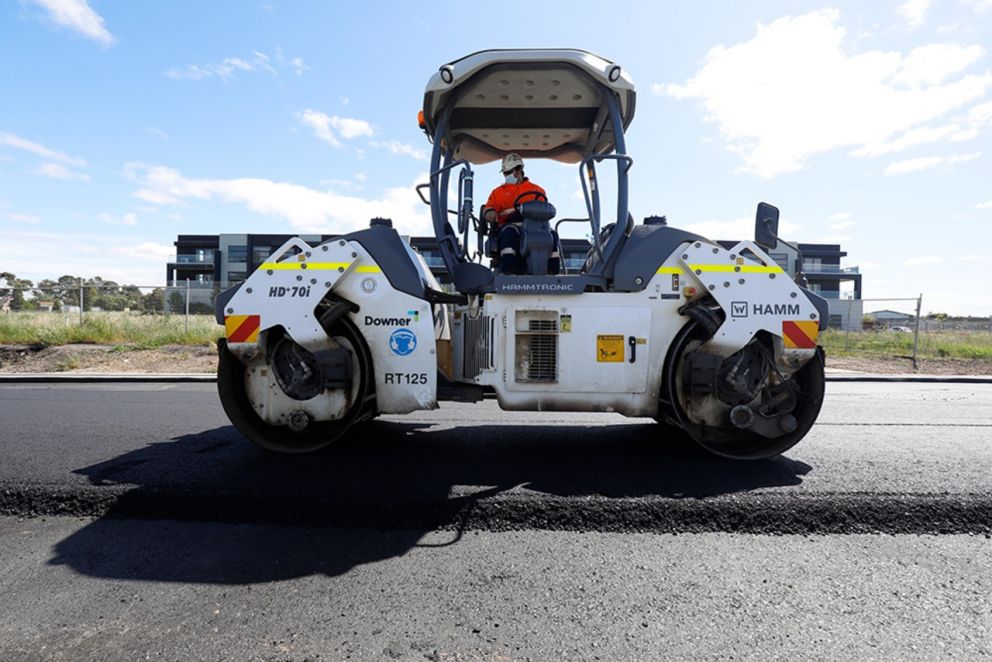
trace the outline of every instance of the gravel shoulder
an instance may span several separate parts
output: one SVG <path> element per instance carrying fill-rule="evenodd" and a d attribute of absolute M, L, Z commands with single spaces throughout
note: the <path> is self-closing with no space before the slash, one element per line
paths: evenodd
<path fill-rule="evenodd" d="M 216 370 L 217 354 L 213 345 L 171 345 L 150 349 L 127 345 L 93 345 L 77 344 L 57 346 L 0 345 L 0 373 L 62 373 L 93 374 L 112 373 L 213 374 Z M 827 370 L 875 374 L 972 375 L 992 375 L 992 361 L 946 358 L 921 360 L 915 370 L 910 359 L 906 357 L 852 356 L 834 356 L 827 354 Z"/>

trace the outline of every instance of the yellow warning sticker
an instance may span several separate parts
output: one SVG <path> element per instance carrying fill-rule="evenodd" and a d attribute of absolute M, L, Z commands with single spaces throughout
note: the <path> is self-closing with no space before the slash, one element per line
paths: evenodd
<path fill-rule="evenodd" d="M 572 330 L 572 319 L 571 315 L 561 315 L 560 320 L 560 333 L 570 333 Z"/>
<path fill-rule="evenodd" d="M 597 362 L 623 362 L 625 353 L 624 346 L 624 337 L 621 335 L 597 335 Z"/>

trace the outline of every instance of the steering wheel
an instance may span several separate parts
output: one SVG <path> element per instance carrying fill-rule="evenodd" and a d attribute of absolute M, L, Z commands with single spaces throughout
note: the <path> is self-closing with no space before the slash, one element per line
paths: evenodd
<path fill-rule="evenodd" d="M 536 200 L 542 200 L 545 202 L 549 201 L 545 193 L 535 190 L 529 190 L 518 195 L 513 202 L 512 206 L 519 212 L 519 207 L 523 199 L 529 196 L 534 198 Z"/>

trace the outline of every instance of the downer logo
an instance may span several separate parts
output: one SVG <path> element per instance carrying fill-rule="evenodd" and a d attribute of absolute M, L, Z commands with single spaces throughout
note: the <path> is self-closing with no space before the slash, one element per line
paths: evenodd
<path fill-rule="evenodd" d="M 410 325 L 412 321 L 410 317 L 392 317 L 388 318 L 380 317 L 373 317 L 367 315 L 364 319 L 365 326 L 394 326 L 405 327 Z"/>
<path fill-rule="evenodd" d="M 734 318 L 743 318 L 748 317 L 748 303 L 745 301 L 735 301 L 731 303 L 731 316 Z"/>

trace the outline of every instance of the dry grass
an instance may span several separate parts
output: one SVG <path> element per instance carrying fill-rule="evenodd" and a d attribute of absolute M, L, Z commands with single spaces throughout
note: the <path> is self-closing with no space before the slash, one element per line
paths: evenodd
<path fill-rule="evenodd" d="M 211 344 L 223 335 L 223 329 L 211 315 L 190 315 L 188 321 L 181 315 L 151 315 L 132 312 L 85 312 L 81 324 L 78 314 L 70 314 L 35 312 L 0 313 L 0 344 L 41 345 L 94 344 L 112 345 L 126 344 L 143 348 L 152 348 L 167 345 L 198 345 Z"/>
<path fill-rule="evenodd" d="M 894 331 L 853 331 L 849 333 L 836 330 L 828 330 L 820 336 L 819 341 L 830 354 L 845 356 L 912 356 L 914 334 Z M 977 331 L 920 331 L 916 357 L 923 359 L 949 358 L 962 359 L 974 359 L 992 361 L 992 333 Z"/>

